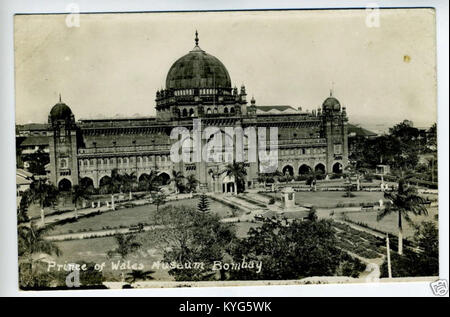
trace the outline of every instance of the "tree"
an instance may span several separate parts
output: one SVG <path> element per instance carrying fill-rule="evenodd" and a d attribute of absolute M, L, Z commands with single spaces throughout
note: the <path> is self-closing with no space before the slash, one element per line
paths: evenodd
<path fill-rule="evenodd" d="M 191 174 L 186 177 L 186 188 L 188 192 L 195 192 L 197 187 L 199 183 L 200 182 L 196 179 L 195 175 Z"/>
<path fill-rule="evenodd" d="M 86 188 L 83 187 L 79 185 L 74 185 L 72 188 L 72 203 L 74 204 L 75 212 L 77 212 L 77 211 L 78 202 L 89 199 L 89 195 L 86 189 Z"/>
<path fill-rule="evenodd" d="M 359 260 L 351 258 L 348 254 L 338 248 L 335 231 L 330 220 L 303 221 L 295 220 L 289 223 L 285 220 L 273 219 L 266 219 L 261 226 L 249 230 L 247 237 L 236 243 L 232 253 L 233 262 L 237 263 L 254 261 L 263 263 L 260 273 L 250 269 L 243 269 L 232 272 L 231 278 L 239 280 L 277 280 L 298 279 L 310 276 L 330 276 L 339 274 L 339 269 L 344 262 L 351 266 L 351 270 L 347 274 L 355 277 L 364 267 Z"/>
<path fill-rule="evenodd" d="M 128 256 L 129 255 L 135 252 L 141 247 L 140 243 L 136 241 L 136 236 L 132 234 L 127 235 L 123 234 L 118 234 L 114 236 L 114 237 L 117 247 L 114 249 L 107 252 L 107 256 L 110 258 L 117 256 L 118 256 L 123 260 L 125 260 Z M 124 280 L 124 275 L 122 272 L 122 280 Z"/>
<path fill-rule="evenodd" d="M 129 192 L 129 195 L 131 199 L 131 191 L 135 188 L 136 184 L 136 175 L 133 173 L 130 174 L 126 173 L 122 174 L 124 175 L 120 175 L 121 185 L 122 183 L 122 189 L 127 192 Z"/>
<path fill-rule="evenodd" d="M 422 147 L 420 141 L 422 138 L 419 129 L 413 127 L 412 122 L 406 120 L 389 129 L 389 133 L 375 138 L 367 138 L 360 136 L 355 138 L 350 147 L 351 148 L 349 158 L 351 161 L 355 162 L 355 169 L 364 168 L 375 168 L 377 164 L 385 164 L 389 165 L 394 169 L 414 169 L 418 162 L 418 154 Z"/>
<path fill-rule="evenodd" d="M 437 147 L 437 126 L 435 122 L 428 130 L 426 134 L 426 145 L 428 149 L 432 151 L 436 151 Z"/>
<path fill-rule="evenodd" d="M 182 172 L 180 171 L 173 170 L 172 173 L 172 177 L 170 180 L 171 183 L 174 183 L 175 188 L 178 194 L 183 192 L 185 187 L 184 184 L 184 178 L 185 178 Z"/>
<path fill-rule="evenodd" d="M 106 177 L 102 179 L 102 184 L 100 188 L 100 193 L 104 194 L 109 193 L 113 194 L 121 191 L 122 185 L 122 177 L 119 173 L 117 168 L 114 168 L 111 172 L 111 177 Z"/>
<path fill-rule="evenodd" d="M 226 176 L 227 176 L 234 179 L 234 185 L 235 191 L 236 193 L 240 193 L 244 191 L 245 187 L 245 181 L 247 173 L 245 167 L 244 163 L 240 162 L 233 161 L 233 163 L 230 163 L 225 166 L 225 170 Z"/>
<path fill-rule="evenodd" d="M 46 175 L 45 166 L 46 165 L 50 162 L 50 158 L 48 153 L 45 153 L 42 149 L 38 149 L 35 153 L 26 155 L 23 159 L 29 162 L 29 166 L 28 171 L 33 174 L 36 175 Z"/>
<path fill-rule="evenodd" d="M 30 185 L 29 191 L 28 198 L 30 202 L 39 204 L 41 211 L 41 215 L 44 215 L 44 208 L 52 206 L 55 202 L 57 200 L 58 192 L 57 188 L 53 185 L 49 184 L 43 179 L 38 179 L 40 180 L 33 181 Z"/>
<path fill-rule="evenodd" d="M 49 255 L 55 254 L 59 257 L 62 253 L 55 243 L 44 238 L 46 234 L 54 228 L 49 225 L 38 228 L 35 223 L 31 222 L 29 226 L 22 225 L 18 227 L 18 249 L 20 273 L 21 273 L 19 277 L 21 287 L 34 287 L 39 284 L 34 267 L 34 262 L 39 261 L 32 258 L 42 253 Z M 28 268 L 24 268 L 24 264 L 28 264 Z"/>
<path fill-rule="evenodd" d="M 391 258 L 392 276 L 397 277 L 433 276 L 439 276 L 439 239 L 437 226 L 432 222 L 426 221 L 415 227 L 415 231 L 413 239 L 414 242 L 417 247 L 414 249 L 405 249 L 403 255 L 393 254 Z M 383 277 L 388 276 L 387 262 L 385 261 L 381 267 L 381 272 Z"/>
<path fill-rule="evenodd" d="M 427 276 L 434 276 L 439 274 L 439 236 L 438 229 L 435 223 L 428 221 L 426 221 L 415 227 L 415 233 L 413 239 L 419 250 L 418 257 L 415 262 L 420 275 Z"/>
<path fill-rule="evenodd" d="M 143 190 L 149 192 L 157 191 L 159 188 L 157 185 L 158 172 L 156 170 L 152 170 L 149 174 L 145 174 L 140 177 L 141 180 L 140 180 L 138 185 L 140 190 Z"/>
<path fill-rule="evenodd" d="M 320 171 L 313 171 L 311 170 L 305 183 L 306 185 L 310 185 L 311 186 L 313 191 L 316 191 L 317 189 L 317 180 L 323 176 L 323 173 Z"/>
<path fill-rule="evenodd" d="M 317 212 L 315 207 L 311 207 L 308 212 L 307 219 L 311 221 L 317 221 L 318 219 Z"/>
<path fill-rule="evenodd" d="M 126 259 L 127 256 L 133 253 L 138 250 L 141 246 L 140 242 L 136 242 L 136 236 L 132 234 L 127 235 L 125 234 L 118 234 L 114 236 L 117 247 L 114 249 L 107 252 L 107 256 L 111 258 L 115 256 L 120 256 L 121 259 Z"/>
<path fill-rule="evenodd" d="M 154 279 L 151 275 L 155 273 L 155 271 L 150 271 L 152 270 L 147 271 L 139 270 L 132 270 L 131 272 L 127 273 L 126 281 L 129 283 L 133 283 L 139 280 L 145 281 L 148 280 L 152 280 Z"/>
<path fill-rule="evenodd" d="M 158 213 L 156 217 L 156 223 L 165 227 L 158 240 L 162 242 L 164 250 L 164 262 L 168 263 L 185 264 L 189 264 L 190 267 L 181 267 L 175 266 L 169 270 L 169 274 L 173 276 L 177 281 L 191 281 L 210 280 L 215 279 L 215 272 L 213 268 L 214 261 L 222 261 L 227 255 L 235 238 L 234 224 L 220 222 L 219 217 L 213 214 L 205 213 L 200 213 L 196 210 L 192 208 L 185 208 L 173 206 L 167 206 Z M 226 278 L 224 270 L 220 276 L 221 280 Z"/>
<path fill-rule="evenodd" d="M 209 211 L 209 204 L 207 196 L 205 193 L 202 193 L 200 196 L 198 206 L 198 210 L 201 212 L 205 213 Z"/>
<path fill-rule="evenodd" d="M 166 202 L 166 196 L 162 191 L 158 191 L 157 193 L 152 194 L 152 200 L 155 205 L 156 205 L 156 210 L 158 213 L 160 206 L 165 204 Z"/>
<path fill-rule="evenodd" d="M 28 211 L 30 199 L 29 196 L 31 191 L 27 190 L 26 191 L 22 193 L 19 205 L 17 209 L 17 213 L 18 223 L 20 223 L 29 221 Z"/>
<path fill-rule="evenodd" d="M 411 186 L 407 186 L 405 177 L 400 177 L 398 184 L 398 188 L 396 193 L 388 192 L 384 192 L 384 197 L 390 201 L 387 203 L 385 209 L 380 212 L 377 217 L 377 220 L 381 220 L 386 216 L 392 213 L 397 213 L 398 229 L 398 251 L 399 255 L 403 255 L 403 227 L 402 223 L 403 217 L 407 222 L 412 222 L 409 213 L 416 215 L 427 215 L 428 212 L 424 204 L 426 200 L 417 195 L 417 190 Z"/>

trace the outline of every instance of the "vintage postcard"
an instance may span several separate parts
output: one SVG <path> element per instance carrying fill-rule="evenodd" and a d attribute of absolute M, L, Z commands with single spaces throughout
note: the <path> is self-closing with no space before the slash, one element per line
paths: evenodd
<path fill-rule="evenodd" d="M 25 290 L 177 287 L 196 286 L 270 285 L 435 281 L 439 279 L 436 51 L 435 11 L 431 9 L 376 9 L 135 13 L 82 13 L 16 15 L 14 19 L 15 69 L 18 251 L 19 289 Z M 433 286 L 438 293 L 448 289 L 444 279 Z"/>

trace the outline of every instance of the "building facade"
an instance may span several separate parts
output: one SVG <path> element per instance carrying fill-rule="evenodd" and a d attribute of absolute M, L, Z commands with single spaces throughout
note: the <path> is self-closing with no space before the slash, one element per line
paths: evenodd
<path fill-rule="evenodd" d="M 168 71 L 165 88 L 156 92 L 155 105 L 157 116 L 138 118 L 75 120 L 74 112 L 60 100 L 50 111 L 47 128 L 48 148 L 50 159 L 48 174 L 50 181 L 63 190 L 80 183 L 100 187 L 116 168 L 119 173 L 134 174 L 138 179 L 155 170 L 166 184 L 169 180 L 173 170 L 182 172 L 185 177 L 193 173 L 203 190 L 219 192 L 232 190 L 229 185 L 234 182 L 222 172 L 227 162 L 172 162 L 169 151 L 176 140 L 169 138 L 174 127 L 183 127 L 192 131 L 194 119 L 201 119 L 202 129 L 210 126 L 219 128 L 224 135 L 224 127 L 237 127 L 278 128 L 278 171 L 295 176 L 316 171 L 327 173 L 341 173 L 348 163 L 348 130 L 346 110 L 332 94 L 324 101 L 321 107 L 310 112 L 288 106 L 258 106 L 254 97 L 248 102 L 245 86 L 233 87 L 227 68 L 219 60 L 201 49 L 196 35 L 194 48 L 174 63 Z M 256 185 L 260 170 L 260 161 L 245 163 L 247 171 L 246 186 L 252 187 Z M 246 150 L 249 145 L 244 141 Z"/>

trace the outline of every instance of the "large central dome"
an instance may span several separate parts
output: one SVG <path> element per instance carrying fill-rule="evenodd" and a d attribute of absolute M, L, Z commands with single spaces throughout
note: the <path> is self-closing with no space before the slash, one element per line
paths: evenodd
<path fill-rule="evenodd" d="M 171 66 L 166 79 L 166 89 L 181 89 L 204 88 L 231 88 L 231 80 L 227 70 L 220 60 L 202 50 L 198 45 L 198 38 L 196 35 L 196 44 L 193 50 L 179 59 Z"/>

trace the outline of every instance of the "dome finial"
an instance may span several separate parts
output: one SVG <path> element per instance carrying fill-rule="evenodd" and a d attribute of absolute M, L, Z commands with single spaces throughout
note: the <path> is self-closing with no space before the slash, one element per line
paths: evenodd
<path fill-rule="evenodd" d="M 62 101 L 61 97 L 61 93 L 59 93 L 59 103 L 63 102 Z"/>
<path fill-rule="evenodd" d="M 199 40 L 198 36 L 198 32 L 196 29 L 195 34 L 195 43 L 197 47 L 198 45 Z"/>
<path fill-rule="evenodd" d="M 333 97 L 334 83 L 333 81 L 331 84 L 330 93 L 330 97 Z"/>

